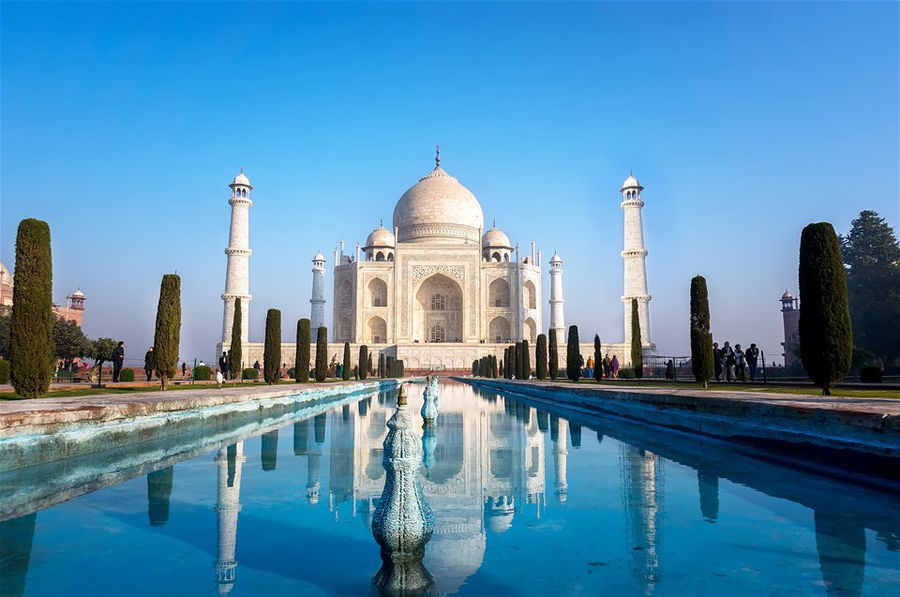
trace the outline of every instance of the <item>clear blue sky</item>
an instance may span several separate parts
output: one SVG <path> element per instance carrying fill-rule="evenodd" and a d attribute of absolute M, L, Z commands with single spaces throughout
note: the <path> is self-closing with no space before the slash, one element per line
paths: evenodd
<path fill-rule="evenodd" d="M 127 340 L 130 358 L 141 356 L 150 342 L 161 274 L 177 270 L 183 283 L 183 359 L 210 358 L 220 331 L 229 212 L 227 184 L 242 165 L 256 186 L 251 217 L 251 338 L 261 339 L 266 308 L 281 307 L 288 338 L 298 317 L 309 316 L 310 258 L 319 248 L 329 255 L 339 239 L 360 243 L 382 217 L 389 223 L 396 198 L 432 167 L 433 144 L 441 143 L 444 167 L 478 196 L 486 215 L 524 247 L 534 238 L 547 256 L 557 249 L 564 259 L 568 322 L 580 325 L 583 336 L 621 342 L 622 224 L 618 187 L 632 167 L 646 188 L 644 209 L 653 334 L 663 354 L 688 352 L 688 280 L 699 272 L 709 279 L 714 336 L 746 344 L 754 340 L 775 357 L 782 337 L 778 298 L 785 288 L 795 289 L 799 230 L 810 221 L 831 221 L 840 233 L 861 209 L 875 209 L 897 228 L 900 199 L 898 139 L 898 3 L 365 3 L 2 3 L 2 218 L 0 258 L 12 267 L 16 224 L 25 216 L 46 219 L 53 231 L 55 301 L 80 286 L 88 296 L 85 332 Z"/>

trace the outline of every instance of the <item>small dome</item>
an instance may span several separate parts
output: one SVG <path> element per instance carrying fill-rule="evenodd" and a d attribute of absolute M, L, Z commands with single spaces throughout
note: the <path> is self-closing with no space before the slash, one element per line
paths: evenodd
<path fill-rule="evenodd" d="M 643 189 L 638 180 L 631 172 L 622 184 L 621 190 L 630 188 L 634 188 Z"/>
<path fill-rule="evenodd" d="M 313 262 L 320 261 L 325 261 L 325 257 L 324 256 L 321 252 L 317 252 L 313 258 L 312 260 Z"/>
<path fill-rule="evenodd" d="M 551 257 L 550 262 L 552 264 L 558 263 L 562 264 L 562 260 L 558 253 L 553 253 L 555 254 Z"/>
<path fill-rule="evenodd" d="M 786 290 L 782 296 L 781 299 L 782 301 L 789 300 L 793 300 L 793 297 L 791 293 L 787 290 Z"/>
<path fill-rule="evenodd" d="M 511 248 L 510 240 L 504 232 L 497 228 L 495 224 L 482 236 L 482 247 L 496 247 Z"/>
<path fill-rule="evenodd" d="M 241 169 L 240 174 L 236 175 L 232 182 L 230 186 L 233 185 L 238 185 L 247 186 L 252 188 L 249 178 L 244 174 L 243 169 Z"/>
<path fill-rule="evenodd" d="M 395 247 L 395 238 L 392 232 L 382 226 L 378 226 L 368 237 L 366 241 L 366 248 L 371 247 Z"/>
<path fill-rule="evenodd" d="M 83 292 L 79 289 L 78 289 L 72 293 L 72 296 L 75 297 L 83 297 L 85 296 Z"/>

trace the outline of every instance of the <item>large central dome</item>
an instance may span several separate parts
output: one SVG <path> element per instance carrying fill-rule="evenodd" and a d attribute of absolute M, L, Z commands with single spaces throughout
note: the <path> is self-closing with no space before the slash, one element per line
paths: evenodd
<path fill-rule="evenodd" d="M 469 242 L 480 243 L 480 232 L 483 227 L 483 211 L 476 197 L 465 187 L 441 168 L 438 162 L 434 170 L 422 178 L 402 195 L 395 207 L 393 215 L 393 226 L 398 229 L 398 242 L 425 242 L 429 241 L 450 242 Z"/>

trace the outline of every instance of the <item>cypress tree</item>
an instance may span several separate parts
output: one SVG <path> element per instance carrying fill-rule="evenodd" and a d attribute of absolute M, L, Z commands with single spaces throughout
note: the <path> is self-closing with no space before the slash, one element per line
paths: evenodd
<path fill-rule="evenodd" d="M 372 354 L 368 352 L 367 362 L 366 360 L 367 368 L 367 374 L 373 370 L 373 361 Z"/>
<path fill-rule="evenodd" d="M 232 380 L 242 378 L 242 344 L 241 340 L 242 332 L 242 303 L 240 298 L 236 298 L 235 301 L 230 343 L 229 352 L 229 367 Z"/>
<path fill-rule="evenodd" d="M 10 380 L 17 393 L 26 398 L 37 398 L 48 390 L 54 362 L 52 295 L 52 259 L 49 227 L 46 222 L 29 218 L 21 221 L 18 227 L 15 252 L 15 272 L 13 286 L 13 303 L 10 324 Z"/>
<path fill-rule="evenodd" d="M 342 368 L 342 379 L 346 381 L 350 379 L 351 375 L 351 357 L 350 346 L 348 342 L 344 342 L 344 346 Z"/>
<path fill-rule="evenodd" d="M 395 366 L 395 358 L 390 355 L 386 357 L 386 365 L 387 373 L 386 377 L 391 378 L 396 377 Z"/>
<path fill-rule="evenodd" d="M 328 367 L 327 342 L 327 328 L 324 326 L 320 326 L 317 331 L 316 353 L 315 370 L 315 378 L 317 382 L 321 382 L 325 381 Z"/>
<path fill-rule="evenodd" d="M 708 383 L 714 374 L 714 359 L 710 329 L 710 315 L 708 301 L 708 291 L 706 281 L 703 276 L 698 275 L 691 279 L 690 300 L 690 331 L 692 371 L 696 381 L 703 387 L 708 387 Z"/>
<path fill-rule="evenodd" d="M 568 336 L 566 370 L 568 379 L 572 381 L 578 381 L 581 375 L 580 364 L 580 353 L 578 329 L 576 325 L 571 325 L 569 329 Z"/>
<path fill-rule="evenodd" d="M 268 309 L 266 319 L 263 367 L 264 379 L 267 384 L 274 384 L 278 382 L 281 363 L 281 312 L 277 309 Z"/>
<path fill-rule="evenodd" d="M 518 345 L 514 344 L 509 347 L 510 354 L 511 370 L 510 375 L 510 379 L 517 379 L 519 370 L 518 355 L 517 346 Z"/>
<path fill-rule="evenodd" d="M 539 380 L 545 380 L 547 377 L 547 338 L 545 334 L 539 334 L 537 338 L 536 351 L 536 375 Z"/>
<path fill-rule="evenodd" d="M 557 329 L 549 329 L 549 346 L 548 350 L 549 356 L 549 373 L 551 380 L 556 380 L 558 377 L 558 367 L 559 363 Z"/>
<path fill-rule="evenodd" d="M 491 375 L 492 378 L 499 378 L 499 373 L 498 360 L 496 355 L 491 355 L 491 368 L 492 366 Z"/>
<path fill-rule="evenodd" d="M 504 366 L 504 361 L 502 358 L 499 362 L 499 366 L 498 371 L 500 379 L 501 378 L 505 378 L 506 376 Z"/>
<path fill-rule="evenodd" d="M 599 335 L 595 334 L 594 341 L 594 355 L 593 359 L 594 363 L 594 377 L 598 382 L 602 380 L 602 348 Z"/>
<path fill-rule="evenodd" d="M 360 380 L 365 380 L 368 376 L 368 369 L 371 364 L 367 345 L 362 344 L 359 349 L 358 364 L 358 376 Z"/>
<path fill-rule="evenodd" d="M 304 383 L 309 381 L 311 350 L 311 323 L 309 319 L 301 318 L 297 324 L 296 340 L 295 381 Z"/>
<path fill-rule="evenodd" d="M 385 377 L 385 354 L 380 351 L 378 359 L 378 375 L 381 379 Z"/>
<path fill-rule="evenodd" d="M 477 377 L 479 376 L 478 365 L 478 360 L 474 360 L 472 363 L 472 375 L 473 377 Z"/>
<path fill-rule="evenodd" d="M 831 224 L 826 222 L 810 224 L 803 229 L 801 237 L 799 267 L 799 288 L 801 300 L 799 326 L 801 361 L 810 379 L 822 388 L 823 395 L 830 395 L 832 386 L 843 379 L 850 370 L 852 355 L 852 334 L 848 302 L 847 280 L 837 237 Z"/>
<path fill-rule="evenodd" d="M 531 375 L 531 366 L 529 344 L 528 339 L 522 341 L 522 352 L 523 364 L 522 369 L 523 375 L 522 379 L 526 380 L 530 379 Z"/>
<path fill-rule="evenodd" d="M 643 366 L 641 332 L 638 308 L 638 303 L 636 299 L 632 299 L 632 312 L 631 327 L 632 331 L 631 350 L 631 360 L 635 378 L 640 380 L 643 375 Z"/>
<path fill-rule="evenodd" d="M 154 340 L 154 349 L 156 356 L 157 375 L 161 385 L 161 390 L 165 390 L 167 381 L 173 378 L 177 370 L 179 350 L 181 319 L 180 284 L 180 277 L 175 274 L 167 274 L 162 277 L 157 313 Z"/>

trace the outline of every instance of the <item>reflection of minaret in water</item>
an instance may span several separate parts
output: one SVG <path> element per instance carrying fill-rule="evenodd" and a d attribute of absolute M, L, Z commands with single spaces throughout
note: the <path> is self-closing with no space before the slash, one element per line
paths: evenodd
<path fill-rule="evenodd" d="M 216 510 L 218 521 L 218 537 L 217 541 L 218 557 L 215 566 L 219 594 L 227 595 L 233 587 L 237 563 L 235 559 L 236 535 L 238 516 L 241 506 L 239 500 L 242 464 L 245 459 L 243 453 L 243 442 L 239 442 L 219 451 L 215 459 L 218 470 L 218 485 Z"/>
<path fill-rule="evenodd" d="M 626 531 L 628 538 L 627 546 L 631 555 L 631 574 L 639 585 L 642 594 L 651 595 L 659 578 L 659 536 L 664 485 L 662 462 L 656 454 L 627 444 L 621 444 L 620 453 L 622 472 L 622 485 L 623 507 L 627 520 Z"/>
<path fill-rule="evenodd" d="M 169 520 L 169 513 L 170 499 L 173 483 L 173 472 L 174 470 L 172 466 L 166 468 L 151 472 L 147 474 L 148 496 L 148 517 L 150 526 L 162 526 Z"/>
<path fill-rule="evenodd" d="M 551 416 L 551 437 L 554 444 L 554 457 L 556 480 L 554 485 L 557 500 L 560 504 L 564 504 L 567 499 L 567 437 L 568 423 L 565 419 L 561 419 Z M 557 433 L 553 433 L 554 429 L 558 429 Z"/>
<path fill-rule="evenodd" d="M 317 504 L 319 501 L 320 477 L 320 465 L 322 453 L 321 447 L 325 440 L 326 413 L 318 414 L 314 419 L 314 443 L 312 448 L 309 452 L 307 460 L 307 485 L 306 487 L 307 499 L 311 504 Z"/>
<path fill-rule="evenodd" d="M 827 592 L 854 597 L 861 595 L 864 581 L 866 542 L 864 526 L 851 518 L 847 518 L 838 512 L 817 510 L 814 515 L 816 538 L 816 544 L 822 576 Z"/>
<path fill-rule="evenodd" d="M 0 557 L 0 579 L 4 579 L 0 591 L 4 596 L 19 597 L 24 594 L 26 580 L 32 549 L 36 518 L 36 512 L 28 515 L 13 519 L 0 522 L 0 546 L 2 546 L 2 557 Z"/>

